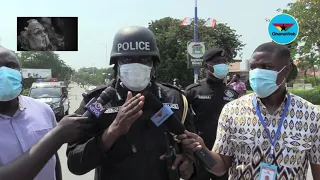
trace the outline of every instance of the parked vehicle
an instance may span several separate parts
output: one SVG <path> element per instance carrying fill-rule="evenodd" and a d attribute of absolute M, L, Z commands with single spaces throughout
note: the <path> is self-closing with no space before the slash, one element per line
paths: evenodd
<path fill-rule="evenodd" d="M 37 82 L 33 83 L 29 91 L 29 92 L 28 96 L 48 104 L 52 109 L 55 114 L 57 121 L 59 122 L 64 116 L 69 114 L 70 104 L 68 96 L 68 92 L 67 88 L 64 84 L 63 82 Z"/>

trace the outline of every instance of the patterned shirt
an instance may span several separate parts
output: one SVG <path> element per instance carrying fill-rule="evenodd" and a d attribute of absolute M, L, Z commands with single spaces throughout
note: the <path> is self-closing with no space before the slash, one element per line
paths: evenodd
<path fill-rule="evenodd" d="M 309 162 L 320 165 L 320 138 L 319 129 L 320 111 L 316 106 L 298 96 L 291 94 L 291 101 L 278 138 L 274 148 L 273 159 L 268 158 L 271 148 L 271 144 L 264 128 L 256 114 L 255 108 L 252 101 L 253 93 L 244 96 L 227 104 L 222 111 L 219 121 L 217 136 L 213 151 L 220 154 L 233 157 L 231 168 L 229 170 L 229 179 L 234 180 L 258 180 L 260 171 L 259 163 L 266 162 L 277 166 L 277 180 L 305 180 L 307 176 Z M 274 139 L 282 113 L 283 113 L 286 99 L 276 111 L 271 115 L 267 110 L 258 97 L 257 99 L 259 108 L 262 116 L 268 129 L 271 133 L 271 137 Z"/>

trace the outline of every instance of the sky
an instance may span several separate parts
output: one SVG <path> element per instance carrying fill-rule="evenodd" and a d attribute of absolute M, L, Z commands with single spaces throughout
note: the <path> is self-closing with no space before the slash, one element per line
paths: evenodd
<path fill-rule="evenodd" d="M 104 68 L 109 67 L 109 56 L 114 36 L 117 31 L 123 27 L 132 25 L 147 26 L 149 22 L 166 17 L 178 18 L 182 20 L 185 17 L 194 17 L 194 10 L 195 0 L 119 0 L 115 1 L 107 0 L 57 0 L 53 1 L 45 0 L 9 0 L 1 4 L 1 8 L 0 15 L 1 19 L 0 34 L 0 44 L 5 47 L 12 50 L 16 50 L 16 27 L 17 17 L 73 17 L 78 16 L 78 52 L 57 52 L 64 61 L 73 68 L 78 69 L 82 67 L 93 67 Z M 242 51 L 242 60 L 250 59 L 251 54 L 257 46 L 263 43 L 271 41 L 267 30 L 268 24 L 264 19 L 271 18 L 278 14 L 277 8 L 286 8 L 287 4 L 295 1 L 291 0 L 243 0 L 198 0 L 198 17 L 204 19 L 213 18 L 220 22 L 226 23 L 240 35 L 242 35 L 241 39 L 246 45 Z"/>

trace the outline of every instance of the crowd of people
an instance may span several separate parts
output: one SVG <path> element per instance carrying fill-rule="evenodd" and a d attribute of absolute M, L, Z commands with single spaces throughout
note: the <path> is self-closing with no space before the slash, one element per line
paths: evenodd
<path fill-rule="evenodd" d="M 96 180 L 173 180 L 177 178 L 199 180 L 254 180 L 275 179 L 279 180 L 306 179 L 309 162 L 314 177 L 320 176 L 320 147 L 319 127 L 320 113 L 318 108 L 300 97 L 288 92 L 286 88 L 288 77 L 294 66 L 290 58 L 290 51 L 288 47 L 271 42 L 260 45 L 253 52 L 250 63 L 249 81 L 254 93 L 246 95 L 246 89 L 238 74 L 234 76 L 229 84 L 225 84 L 224 80 L 228 73 L 227 57 L 224 50 L 219 48 L 212 48 L 205 52 L 203 65 L 207 73 L 207 78 L 198 83 L 189 85 L 183 92 L 180 88 L 176 79 L 176 85 L 155 82 L 155 69 L 161 61 L 154 34 L 147 28 L 136 26 L 129 26 L 118 31 L 114 38 L 110 61 L 115 68 L 114 80 L 106 85 L 101 85 L 83 94 L 83 100 L 73 115 L 66 116 L 57 124 L 52 110 L 45 104 L 31 98 L 20 95 L 22 88 L 19 61 L 14 53 L 4 48 L 0 49 L 0 136 L 0 179 L 13 180 L 62 180 L 59 158 L 56 152 L 63 143 L 68 143 L 67 156 L 69 169 L 73 174 L 82 175 L 94 169 Z M 104 113 L 99 116 L 83 117 L 91 100 L 98 97 L 107 88 L 113 88 L 116 92 L 103 108 Z M 212 168 L 205 167 L 194 153 L 201 149 L 208 153 L 216 162 Z M 183 134 L 174 134 L 170 122 L 173 115 L 186 129 Z M 148 42 L 131 49 L 120 48 L 123 43 Z M 165 105 L 159 110 L 155 103 L 148 98 L 152 95 Z"/>

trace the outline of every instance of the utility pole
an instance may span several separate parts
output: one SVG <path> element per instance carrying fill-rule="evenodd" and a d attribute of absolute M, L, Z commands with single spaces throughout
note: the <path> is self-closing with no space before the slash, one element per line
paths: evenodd
<path fill-rule="evenodd" d="M 194 42 L 198 42 L 198 14 L 197 10 L 198 12 L 197 5 L 197 0 L 195 0 L 195 9 L 193 10 L 195 10 L 194 14 L 195 12 L 194 17 Z M 194 83 L 197 83 L 199 75 L 199 68 L 195 67 L 194 68 Z"/>
<path fill-rule="evenodd" d="M 107 42 L 105 47 L 106 49 L 106 68 L 109 66 L 108 61 L 108 53 Z"/>

